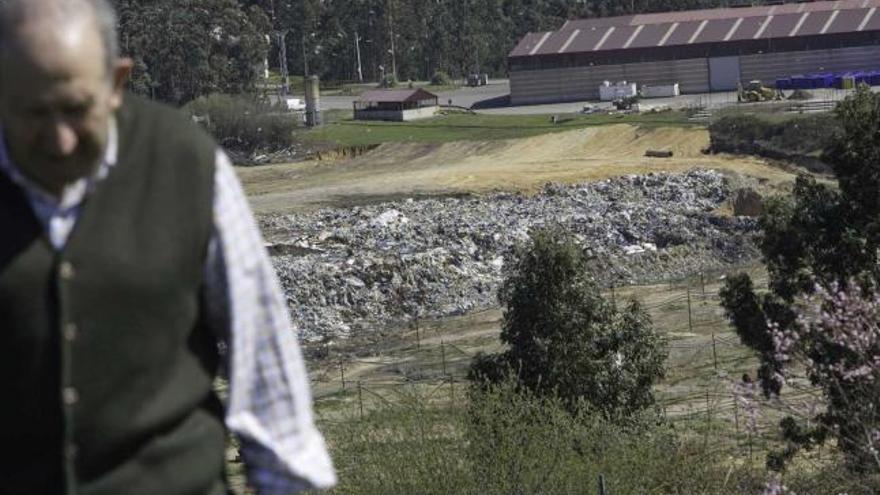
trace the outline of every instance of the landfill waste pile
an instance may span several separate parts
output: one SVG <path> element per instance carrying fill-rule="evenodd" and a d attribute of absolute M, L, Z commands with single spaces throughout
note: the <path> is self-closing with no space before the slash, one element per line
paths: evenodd
<path fill-rule="evenodd" d="M 527 240 L 530 229 L 557 224 L 570 232 L 591 258 L 597 282 L 605 287 L 670 280 L 756 259 L 756 219 L 718 214 L 718 208 L 728 201 L 733 189 L 725 175 L 711 170 L 696 170 L 685 173 L 628 176 L 575 186 L 548 184 L 538 195 L 497 194 L 473 198 L 441 198 L 392 202 L 344 209 L 327 209 L 305 214 L 269 216 L 260 219 L 262 229 L 280 241 L 269 247 L 292 312 L 306 341 L 326 340 L 368 331 L 413 318 L 452 316 L 497 306 L 496 291 L 503 277 L 505 263 L 516 245 Z"/>

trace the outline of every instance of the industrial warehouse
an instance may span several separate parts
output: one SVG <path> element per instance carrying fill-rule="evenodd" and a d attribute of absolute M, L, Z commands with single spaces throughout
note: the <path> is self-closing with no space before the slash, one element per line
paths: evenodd
<path fill-rule="evenodd" d="M 780 79 L 802 74 L 840 74 L 848 72 L 880 70 L 880 0 L 839 0 L 662 13 L 568 21 L 558 31 L 528 33 L 509 55 L 511 103 L 515 105 L 599 99 L 601 86 L 607 82 L 627 81 L 642 86 L 678 86 L 682 94 L 735 90 L 740 83 L 759 79 L 772 86 Z"/>

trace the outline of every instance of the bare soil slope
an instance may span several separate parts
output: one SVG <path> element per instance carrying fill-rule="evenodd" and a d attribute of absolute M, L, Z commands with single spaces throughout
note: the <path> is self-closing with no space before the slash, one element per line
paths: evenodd
<path fill-rule="evenodd" d="M 513 140 L 487 141 L 462 141 L 443 144 L 389 143 L 355 159 L 330 162 L 318 161 L 240 169 L 239 173 L 257 213 L 293 212 L 328 206 L 359 204 L 378 200 L 424 195 L 444 195 L 506 191 L 534 192 L 548 182 L 577 183 L 628 174 L 667 171 L 681 171 L 697 167 L 725 170 L 768 180 L 772 184 L 791 180 L 792 174 L 774 167 L 759 159 L 721 155 L 705 155 L 700 152 L 709 144 L 708 130 L 699 128 L 642 128 L 622 124 L 590 128 Z M 673 151 L 674 156 L 670 159 L 644 157 L 648 149 Z"/>

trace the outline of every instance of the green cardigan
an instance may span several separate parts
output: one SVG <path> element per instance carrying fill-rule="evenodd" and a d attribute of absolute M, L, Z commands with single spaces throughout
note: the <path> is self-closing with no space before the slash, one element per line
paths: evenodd
<path fill-rule="evenodd" d="M 216 340 L 203 324 L 201 293 L 205 258 L 211 231 L 215 144 L 184 116 L 158 105 L 127 96 L 118 116 L 119 156 L 117 164 L 86 201 L 64 251 L 54 252 L 22 192 L 0 173 L 0 415 L 0 493 L 105 495 L 130 494 L 224 494 L 223 475 L 225 433 L 220 402 L 211 389 L 218 365 Z"/>

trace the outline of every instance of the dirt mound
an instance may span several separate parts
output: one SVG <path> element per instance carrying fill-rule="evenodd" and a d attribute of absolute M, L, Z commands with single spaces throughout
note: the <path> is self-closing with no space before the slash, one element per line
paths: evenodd
<path fill-rule="evenodd" d="M 736 171 L 776 182 L 790 180 L 791 175 L 768 166 L 760 159 L 733 157 L 722 155 L 708 156 L 700 153 L 709 143 L 708 131 L 701 128 L 643 128 L 622 124 L 581 129 L 520 139 L 482 142 L 464 141 L 441 144 L 409 143 L 387 143 L 364 155 L 346 161 L 279 165 L 239 170 L 256 210 L 261 213 L 310 210 L 317 207 L 361 204 L 410 195 L 436 195 L 506 191 L 537 192 L 546 182 L 576 183 L 624 175 L 663 171 L 682 171 L 694 168 L 710 168 Z M 671 150 L 675 156 L 669 159 L 644 157 L 647 149 Z"/>

